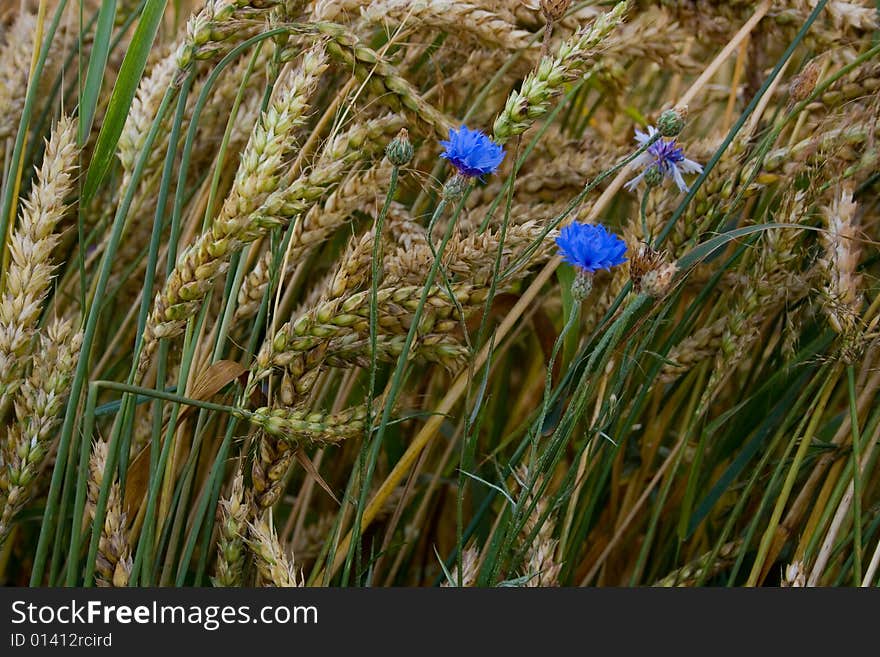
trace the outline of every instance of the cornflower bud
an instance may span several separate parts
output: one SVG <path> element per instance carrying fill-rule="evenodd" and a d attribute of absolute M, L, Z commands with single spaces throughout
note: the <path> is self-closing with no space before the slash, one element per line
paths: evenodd
<path fill-rule="evenodd" d="M 402 167 L 408 164 L 412 159 L 414 155 L 414 149 L 412 144 L 409 139 L 408 131 L 403 127 L 394 139 L 388 145 L 386 149 L 386 155 L 391 163 L 396 167 Z"/>

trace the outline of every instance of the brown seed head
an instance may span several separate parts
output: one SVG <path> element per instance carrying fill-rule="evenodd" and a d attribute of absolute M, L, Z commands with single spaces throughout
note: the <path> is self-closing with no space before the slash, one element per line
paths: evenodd
<path fill-rule="evenodd" d="M 657 268 L 649 271 L 642 277 L 641 286 L 645 293 L 652 297 L 657 298 L 664 296 L 669 290 L 678 268 L 674 263 L 663 263 Z"/>
<path fill-rule="evenodd" d="M 563 17 L 571 4 L 571 0 L 540 0 L 540 6 L 541 12 L 545 19 L 549 23 L 554 23 Z"/>
<path fill-rule="evenodd" d="M 815 59 L 812 59 L 792 81 L 789 88 L 789 93 L 791 101 L 796 103 L 804 100 L 812 93 L 816 85 L 819 73 L 819 67 Z"/>
<path fill-rule="evenodd" d="M 636 291 L 641 291 L 644 277 L 648 272 L 656 270 L 662 263 L 664 259 L 664 254 L 657 251 L 648 245 L 642 245 L 637 254 L 631 258 L 629 265 L 631 280 Z"/>

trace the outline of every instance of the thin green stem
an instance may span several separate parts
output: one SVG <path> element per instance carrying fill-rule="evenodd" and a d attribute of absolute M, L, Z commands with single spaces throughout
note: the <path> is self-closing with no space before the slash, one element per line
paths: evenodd
<path fill-rule="evenodd" d="M 371 426 L 372 420 L 372 404 L 375 397 L 375 388 L 378 365 L 377 353 L 378 331 L 378 285 L 382 267 L 382 231 L 389 209 L 397 190 L 399 175 L 399 166 L 392 166 L 389 185 L 383 205 L 376 219 L 374 228 L 371 267 L 369 334 L 370 340 L 370 358 L 369 381 L 367 399 L 367 427 Z"/>

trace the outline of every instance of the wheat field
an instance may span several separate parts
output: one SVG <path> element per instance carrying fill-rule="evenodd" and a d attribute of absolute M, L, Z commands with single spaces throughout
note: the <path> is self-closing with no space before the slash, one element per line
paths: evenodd
<path fill-rule="evenodd" d="M 9 586 L 872 586 L 880 584 L 880 366 L 878 266 L 880 166 L 880 4 L 870 0 L 596 0 L 9 0 L 0 8 L 0 259 L 0 583 Z"/>

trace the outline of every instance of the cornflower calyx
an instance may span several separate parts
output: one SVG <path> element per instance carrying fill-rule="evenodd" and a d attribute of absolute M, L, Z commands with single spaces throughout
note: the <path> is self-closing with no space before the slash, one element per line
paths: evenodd
<path fill-rule="evenodd" d="M 394 139 L 388 145 L 386 149 L 386 154 L 391 164 L 397 167 L 401 167 L 407 165 L 412 159 L 414 155 L 414 149 L 412 144 L 409 139 L 408 131 L 403 127 Z"/>
<path fill-rule="evenodd" d="M 593 274 L 583 269 L 578 269 L 575 278 L 572 283 L 571 290 L 572 296 L 576 303 L 580 303 L 588 297 L 592 289 L 593 281 Z"/>
<path fill-rule="evenodd" d="M 686 122 L 686 108 L 676 108 L 663 111 L 657 120 L 657 129 L 662 137 L 670 138 L 675 137 L 680 134 L 684 127 Z"/>
<path fill-rule="evenodd" d="M 701 173 L 703 169 L 700 164 L 685 157 L 682 149 L 676 145 L 675 139 L 657 138 L 658 130 L 650 125 L 647 133 L 636 130 L 635 140 L 642 146 L 650 144 L 647 148 L 634 162 L 635 166 L 642 168 L 642 172 L 634 178 L 627 182 L 625 186 L 629 191 L 633 191 L 642 180 L 653 183 L 658 180 L 656 171 L 664 177 L 673 179 L 681 192 L 688 192 L 688 187 L 683 178 L 683 174 Z"/>
<path fill-rule="evenodd" d="M 457 171 L 452 177 L 447 180 L 442 189 L 441 196 L 450 201 L 454 201 L 462 197 L 470 184 L 472 178 L 464 175 Z"/>
<path fill-rule="evenodd" d="M 659 186 L 663 181 L 665 177 L 662 169 L 657 164 L 651 164 L 644 174 L 644 180 L 647 186 L 652 187 Z"/>

